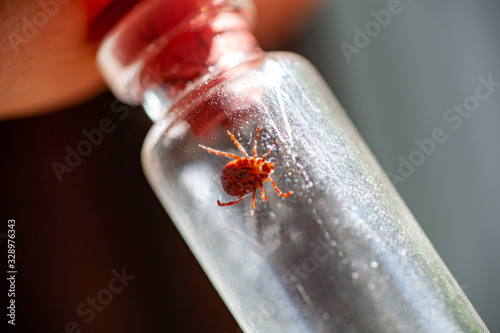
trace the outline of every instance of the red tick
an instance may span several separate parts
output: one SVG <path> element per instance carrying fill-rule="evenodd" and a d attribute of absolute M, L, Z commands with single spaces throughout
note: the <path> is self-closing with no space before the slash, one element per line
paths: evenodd
<path fill-rule="evenodd" d="M 268 201 L 264 191 L 263 184 L 266 180 L 270 182 L 277 193 L 282 197 L 287 197 L 293 193 L 292 191 L 283 194 L 277 187 L 273 180 L 269 176 L 273 172 L 274 164 L 265 160 L 271 151 L 275 146 L 278 140 L 278 138 L 262 157 L 257 157 L 257 142 L 261 128 L 259 125 L 254 138 L 253 147 L 253 157 L 249 156 L 244 149 L 231 132 L 227 132 L 236 146 L 244 154 L 244 158 L 230 153 L 219 151 L 202 145 L 198 145 L 210 153 L 222 156 L 233 158 L 223 169 L 221 175 L 221 184 L 226 193 L 233 196 L 238 196 L 238 199 L 227 203 L 221 203 L 219 199 L 217 201 L 218 206 L 227 206 L 235 204 L 242 200 L 245 196 L 253 192 L 251 207 L 251 214 L 254 215 L 255 199 L 257 190 L 260 188 L 261 197 L 263 201 Z"/>

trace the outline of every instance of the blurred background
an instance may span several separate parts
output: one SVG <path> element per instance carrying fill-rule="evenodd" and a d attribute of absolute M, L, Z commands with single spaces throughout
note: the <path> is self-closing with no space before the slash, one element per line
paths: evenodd
<path fill-rule="evenodd" d="M 327 81 L 385 171 L 399 176 L 400 158 L 417 162 L 413 171 L 402 168 L 404 178 L 391 177 L 397 189 L 491 332 L 500 332 L 500 285 L 500 132 L 500 86 L 495 87 L 490 96 L 476 106 L 473 100 L 480 82 L 478 78 L 492 76 L 493 81 L 500 83 L 500 2 L 495 0 L 468 1 L 464 0 L 444 1 L 421 0 L 381 1 L 361 1 L 338 0 L 327 3 L 319 16 L 300 40 L 291 48 L 313 62 Z M 435 151 L 425 156 L 422 164 L 415 151 L 420 149 L 414 140 L 421 142 L 432 137 L 432 132 L 438 128 L 442 129 L 447 137 L 446 141 L 436 144 Z M 465 102 L 470 104 L 471 113 L 464 108 L 463 116 L 453 107 Z M 379 12 L 392 9 L 394 13 L 389 20 Z M 358 36 L 357 28 L 364 32 L 369 42 Z M 451 115 L 460 118 L 451 120 Z"/>
<path fill-rule="evenodd" d="M 311 24 L 285 48 L 306 56 L 318 68 L 383 167 L 391 176 L 397 189 L 491 332 L 499 332 L 500 281 L 500 86 L 486 81 L 500 82 L 500 2 L 495 0 L 414 1 L 410 0 L 361 1 L 337 0 L 326 2 Z M 141 145 L 151 123 L 143 111 L 117 102 L 111 94 L 105 93 L 86 103 L 59 113 L 0 123 L 1 214 L 0 247 L 5 254 L 6 219 L 16 219 L 16 232 L 18 277 L 16 286 L 17 318 L 16 332 L 34 331 L 65 332 L 75 325 L 85 332 L 239 332 L 238 327 L 148 186 L 142 174 L 139 157 Z M 95 129 L 104 118 L 109 119 L 114 129 L 70 172 L 64 173 L 60 183 L 54 172 L 52 162 L 66 163 L 67 146 L 74 148 L 85 138 L 82 131 Z M 109 282 L 124 269 L 130 279 L 121 292 L 109 294 Z M 447 140 L 420 147 L 431 140 L 436 129 L 440 129 Z M 94 318 L 78 315 L 77 308 L 83 303 L 81 310 L 93 309 Z M 108 304 L 94 309 L 91 298 L 105 300 Z M 483 100 L 475 98 L 478 88 Z"/>

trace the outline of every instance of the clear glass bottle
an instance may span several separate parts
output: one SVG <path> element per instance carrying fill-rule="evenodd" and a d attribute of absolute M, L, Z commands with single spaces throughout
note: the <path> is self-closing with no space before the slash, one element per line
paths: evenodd
<path fill-rule="evenodd" d="M 474 332 L 483 332 L 487 329 L 382 171 L 339 105 L 315 70 L 306 60 L 292 53 L 263 53 L 250 32 L 251 8 L 245 1 L 215 0 L 145 1 L 131 11 L 105 39 L 100 48 L 99 63 L 108 84 L 119 98 L 129 103 L 142 103 L 155 123 L 145 141 L 142 157 L 145 173 L 153 189 L 231 311 L 245 332 Z M 251 208 L 252 190 L 239 203 L 220 207 L 216 201 L 230 202 L 239 198 L 224 190 L 222 183 L 238 186 L 238 180 L 220 176 L 226 164 L 236 158 L 212 154 L 200 145 L 243 157 L 243 150 L 253 157 L 254 140 L 258 159 L 269 151 L 266 161 L 275 165 L 271 177 L 282 192 L 294 191 L 287 198 L 279 196 L 268 181 L 264 181 L 265 202 L 257 188 L 254 215 Z M 227 132 L 232 132 L 243 148 L 239 150 Z"/>

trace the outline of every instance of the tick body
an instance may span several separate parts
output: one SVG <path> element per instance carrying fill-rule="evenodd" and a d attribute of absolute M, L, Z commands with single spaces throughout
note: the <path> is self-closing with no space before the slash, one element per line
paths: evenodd
<path fill-rule="evenodd" d="M 265 181 L 269 181 L 277 193 L 282 197 L 287 197 L 293 193 L 292 190 L 286 193 L 282 193 L 270 177 L 274 167 L 274 163 L 266 162 L 267 157 L 278 141 L 277 139 L 262 157 L 257 157 L 257 141 L 262 127 L 258 127 L 254 138 L 253 147 L 253 157 L 249 156 L 241 145 L 236 139 L 232 133 L 228 131 L 229 136 L 237 147 L 244 155 L 244 158 L 230 153 L 220 151 L 201 145 L 200 147 L 213 154 L 232 158 L 233 160 L 226 164 L 221 173 L 221 183 L 225 192 L 233 196 L 239 196 L 236 200 L 226 203 L 221 203 L 219 199 L 217 201 L 218 206 L 227 206 L 235 204 L 240 201 L 248 194 L 253 193 L 251 207 L 251 214 L 254 215 L 255 201 L 256 193 L 260 188 L 261 197 L 263 201 L 267 201 L 263 186 Z"/>

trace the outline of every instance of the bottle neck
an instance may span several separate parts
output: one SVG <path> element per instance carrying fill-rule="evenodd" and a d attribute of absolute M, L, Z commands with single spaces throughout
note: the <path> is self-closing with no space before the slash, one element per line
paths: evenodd
<path fill-rule="evenodd" d="M 101 45 L 98 56 L 99 65 L 106 81 L 117 97 L 127 102 L 135 104 L 143 103 L 145 92 L 162 90 L 163 98 L 174 99 L 191 82 L 211 72 L 224 70 L 240 63 L 246 59 L 262 52 L 250 28 L 253 17 L 252 7 L 246 1 L 220 0 L 151 0 L 142 2 L 120 21 L 105 39 Z"/>

